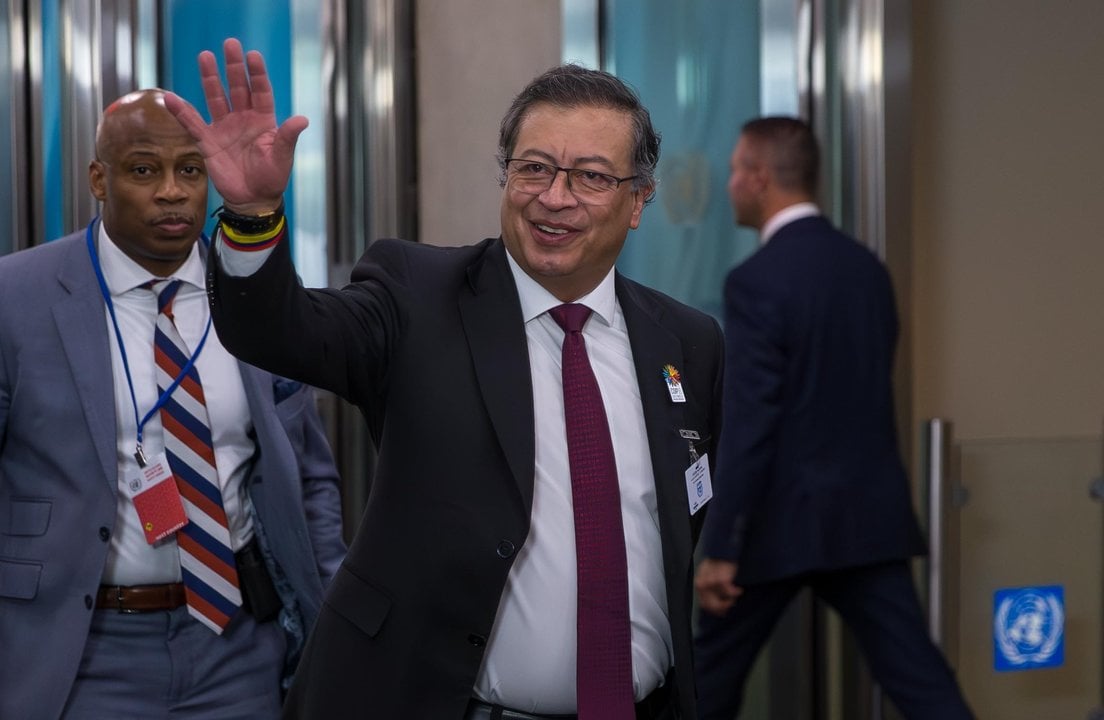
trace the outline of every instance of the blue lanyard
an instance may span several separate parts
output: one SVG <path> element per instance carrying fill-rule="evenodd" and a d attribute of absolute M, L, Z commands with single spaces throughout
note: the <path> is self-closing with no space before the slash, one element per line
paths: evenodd
<path fill-rule="evenodd" d="M 98 219 L 96 217 L 88 226 L 86 233 L 86 244 L 97 279 L 111 319 L 118 344 L 134 412 L 137 429 L 136 451 L 134 455 L 141 468 L 146 465 L 146 458 L 142 450 L 143 427 L 156 412 L 158 412 L 193 367 L 204 346 L 211 327 L 211 317 L 209 316 L 203 335 L 195 350 L 173 382 L 160 396 L 154 405 L 144 416 L 140 418 L 133 384 L 124 343 L 113 305 L 95 246 L 93 229 Z M 206 246 L 209 241 L 201 233 L 201 239 Z"/>

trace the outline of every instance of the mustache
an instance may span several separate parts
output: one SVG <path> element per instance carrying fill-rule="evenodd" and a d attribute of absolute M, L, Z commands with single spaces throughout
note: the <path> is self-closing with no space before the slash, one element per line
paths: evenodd
<path fill-rule="evenodd" d="M 174 213 L 165 213 L 154 218 L 150 222 L 150 224 L 157 225 L 164 223 L 171 223 L 175 224 L 179 223 L 194 224 L 194 217 L 188 214 Z"/>

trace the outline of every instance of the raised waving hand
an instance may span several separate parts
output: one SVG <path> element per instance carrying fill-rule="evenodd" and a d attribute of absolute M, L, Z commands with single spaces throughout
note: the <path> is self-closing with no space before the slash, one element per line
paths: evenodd
<path fill-rule="evenodd" d="M 229 209 L 240 214 L 261 214 L 274 209 L 280 204 L 290 176 L 297 139 L 309 123 L 306 117 L 293 115 L 277 127 L 273 92 L 262 55 L 256 51 L 245 53 L 238 39 L 230 38 L 222 44 L 228 85 L 224 90 L 215 55 L 209 51 L 200 52 L 198 60 L 204 95 L 211 122 L 207 123 L 193 106 L 173 93 L 166 93 L 165 106 L 195 139 L 205 160 L 209 177 Z"/>

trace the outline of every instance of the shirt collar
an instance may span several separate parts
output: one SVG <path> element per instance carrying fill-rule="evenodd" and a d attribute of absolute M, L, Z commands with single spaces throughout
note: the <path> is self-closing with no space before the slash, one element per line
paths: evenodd
<path fill-rule="evenodd" d="M 517 288 L 524 321 L 527 323 L 563 303 L 526 273 L 507 250 L 507 260 Z M 612 267 L 596 288 L 574 301 L 588 307 L 608 325 L 612 325 L 616 302 L 614 277 L 616 272 Z"/>
<path fill-rule="evenodd" d="M 773 235 L 785 225 L 802 218 L 821 215 L 818 208 L 813 202 L 799 202 L 780 210 L 765 223 L 760 234 L 760 245 L 766 244 Z"/>
<path fill-rule="evenodd" d="M 148 282 L 152 277 L 151 273 L 129 257 L 111 240 L 101 220 L 99 224 L 97 251 L 102 271 L 110 293 L 114 298 Z M 203 263 L 199 256 L 198 243 L 195 243 L 184 263 L 173 273 L 172 278 L 181 280 L 201 289 L 205 288 L 205 275 Z"/>

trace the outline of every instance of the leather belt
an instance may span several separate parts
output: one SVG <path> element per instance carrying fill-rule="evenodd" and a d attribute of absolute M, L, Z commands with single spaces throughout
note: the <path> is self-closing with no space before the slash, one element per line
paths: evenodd
<path fill-rule="evenodd" d="M 256 537 L 234 555 L 242 598 L 242 609 L 251 615 L 259 622 L 266 622 L 276 618 L 282 605 L 279 596 L 265 567 L 264 560 Z M 128 613 L 136 613 L 174 610 L 186 604 L 185 589 L 183 583 L 150 585 L 120 586 L 101 585 L 97 593 L 95 608 Z"/>
<path fill-rule="evenodd" d="M 172 583 L 170 584 L 123 586 L 99 586 L 96 599 L 96 608 L 114 610 L 124 613 L 136 613 L 173 610 L 186 604 L 185 589 L 183 583 Z"/>

